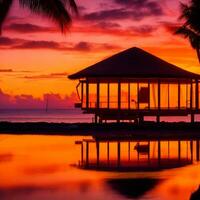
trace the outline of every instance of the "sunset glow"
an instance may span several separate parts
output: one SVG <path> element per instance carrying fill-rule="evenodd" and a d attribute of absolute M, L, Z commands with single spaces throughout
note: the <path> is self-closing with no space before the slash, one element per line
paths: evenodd
<path fill-rule="evenodd" d="M 76 2 L 79 6 L 79 16 L 74 16 L 73 23 L 66 35 L 61 34 L 57 27 L 51 22 L 42 17 L 39 17 L 30 13 L 26 10 L 18 7 L 17 2 L 13 7 L 3 27 L 3 33 L 0 39 L 0 82 L 1 96 L 31 95 L 34 98 L 43 98 L 43 95 L 47 93 L 61 95 L 61 98 L 70 97 L 75 90 L 76 81 L 69 81 L 66 76 L 122 50 L 135 46 L 139 47 L 167 61 L 193 72 L 200 73 L 199 63 L 195 52 L 190 45 L 188 41 L 181 37 L 173 34 L 174 31 L 179 23 L 180 9 L 179 1 L 165 0 L 152 2 L 148 0 L 137 1 L 131 4 L 118 0 L 107 1 L 103 0 L 95 1 L 82 1 L 80 0 Z"/>

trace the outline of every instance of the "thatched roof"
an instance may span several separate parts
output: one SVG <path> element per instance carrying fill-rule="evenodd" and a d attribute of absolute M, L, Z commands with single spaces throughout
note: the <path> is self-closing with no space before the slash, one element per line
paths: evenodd
<path fill-rule="evenodd" d="M 116 54 L 108 58 L 86 68 L 76 73 L 69 76 L 70 79 L 76 79 L 94 77 L 111 77 L 144 78 L 196 78 L 200 78 L 200 75 L 184 70 L 157 57 L 139 48 L 134 47 Z"/>

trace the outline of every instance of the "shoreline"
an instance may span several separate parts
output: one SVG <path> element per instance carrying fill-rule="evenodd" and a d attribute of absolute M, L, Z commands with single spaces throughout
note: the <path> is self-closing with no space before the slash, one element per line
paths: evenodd
<path fill-rule="evenodd" d="M 98 124 L 90 123 L 58 123 L 36 122 L 26 122 L 22 123 L 4 122 L 0 122 L 0 134 L 7 134 L 20 135 L 24 134 L 37 135 L 52 135 L 75 136 L 94 136 L 99 137 L 103 139 L 129 139 L 127 138 L 136 139 L 141 139 L 145 140 L 150 139 L 159 139 L 166 140 L 170 138 L 175 140 L 180 139 L 200 139 L 200 122 L 191 123 L 183 122 L 162 122 L 158 124 L 154 122 L 145 122 L 142 124 L 120 123 L 121 124 L 113 123 Z"/>

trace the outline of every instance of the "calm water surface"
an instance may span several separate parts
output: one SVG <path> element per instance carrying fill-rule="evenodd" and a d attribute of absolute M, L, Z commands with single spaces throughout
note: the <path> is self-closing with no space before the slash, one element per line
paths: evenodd
<path fill-rule="evenodd" d="M 197 189 L 200 183 L 200 167 L 199 163 L 195 161 L 192 165 L 188 165 L 183 167 L 174 169 L 150 172 L 106 172 L 91 170 L 86 170 L 80 169 L 74 166 L 80 159 L 80 147 L 74 144 L 76 140 L 89 139 L 92 137 L 46 136 L 20 135 L 0 135 L 0 200 L 7 200 L 63 200 L 65 199 L 76 200 L 80 199 L 85 200 L 123 200 L 128 199 L 169 200 L 189 200 L 191 193 Z M 140 192 L 133 189 L 138 185 L 142 188 Z M 172 147 L 172 153 L 177 151 L 176 146 Z M 167 150 L 163 150 L 162 154 L 165 155 Z M 186 148 L 183 142 L 183 148 Z"/>

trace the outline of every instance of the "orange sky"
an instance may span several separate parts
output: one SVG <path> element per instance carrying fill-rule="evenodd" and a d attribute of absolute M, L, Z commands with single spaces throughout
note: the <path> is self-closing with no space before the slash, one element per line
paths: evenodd
<path fill-rule="evenodd" d="M 12 95 L 30 94 L 34 97 L 41 97 L 46 93 L 54 93 L 62 95 L 60 96 L 69 95 L 75 90 L 76 81 L 70 81 L 65 77 L 69 74 L 75 72 L 117 52 L 130 47 L 136 46 L 144 49 L 172 63 L 194 72 L 200 73 L 200 67 L 195 52 L 190 46 L 187 40 L 173 34 L 174 29 L 180 21 L 177 17 L 180 15 L 179 0 L 162 0 L 158 1 L 152 0 L 132 0 L 128 1 L 116 0 L 107 1 L 103 0 L 89 1 L 91 0 L 77 0 L 80 12 L 79 17 L 74 17 L 73 24 L 68 33 L 64 35 L 60 33 L 57 27 L 46 19 L 34 15 L 23 9 L 19 9 L 17 2 L 13 7 L 4 25 L 3 33 L 0 39 L 0 87 L 3 92 Z"/>

